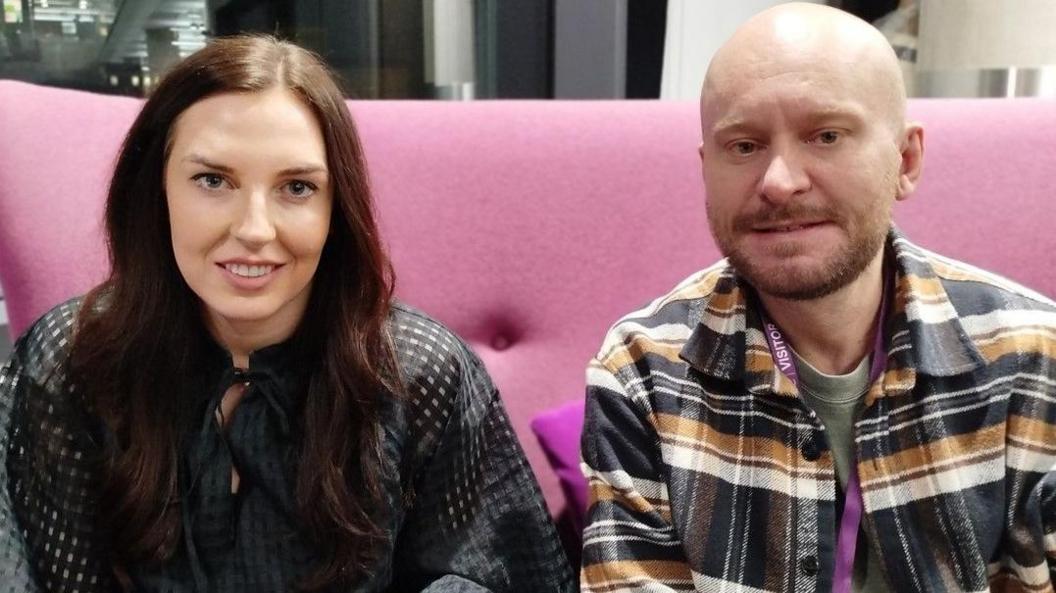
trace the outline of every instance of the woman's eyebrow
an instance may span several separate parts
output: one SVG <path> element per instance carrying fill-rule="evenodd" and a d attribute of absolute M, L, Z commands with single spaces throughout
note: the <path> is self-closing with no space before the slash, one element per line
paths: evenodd
<path fill-rule="evenodd" d="M 326 175 L 328 174 L 327 169 L 323 166 L 306 164 L 308 165 L 301 165 L 284 169 L 278 173 L 282 176 L 319 174 Z"/>
<path fill-rule="evenodd" d="M 292 166 L 279 171 L 280 176 L 300 175 L 321 174 L 325 175 L 329 173 L 326 167 L 311 163 Z M 219 163 L 198 154 L 192 153 L 183 158 L 182 161 L 197 164 L 226 173 L 234 173 L 234 168 Z"/>
<path fill-rule="evenodd" d="M 214 162 L 200 155 L 192 153 L 184 157 L 182 161 L 199 164 L 225 173 L 234 173 L 234 168 Z"/>

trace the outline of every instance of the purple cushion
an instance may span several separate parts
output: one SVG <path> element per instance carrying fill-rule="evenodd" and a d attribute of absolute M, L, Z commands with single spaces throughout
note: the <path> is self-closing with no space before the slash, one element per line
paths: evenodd
<path fill-rule="evenodd" d="M 559 481 L 566 500 L 568 510 L 577 532 L 582 532 L 587 504 L 588 485 L 580 469 L 580 438 L 584 421 L 585 405 L 581 399 L 543 412 L 533 418 L 530 425 Z"/>

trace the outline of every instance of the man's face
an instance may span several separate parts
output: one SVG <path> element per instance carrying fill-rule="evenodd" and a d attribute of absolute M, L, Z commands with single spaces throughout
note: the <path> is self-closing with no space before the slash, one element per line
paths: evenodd
<path fill-rule="evenodd" d="M 887 94 L 875 92 L 873 81 L 867 80 L 869 69 L 856 69 L 854 64 L 820 56 L 765 58 L 745 60 L 741 67 L 715 74 L 702 106 L 703 140 L 700 150 L 707 192 L 707 209 L 711 231 L 721 251 L 756 289 L 775 297 L 800 300 L 819 298 L 835 292 L 857 278 L 881 250 L 890 222 L 892 201 L 903 196 L 900 185 L 902 122 L 895 122 L 885 101 Z"/>

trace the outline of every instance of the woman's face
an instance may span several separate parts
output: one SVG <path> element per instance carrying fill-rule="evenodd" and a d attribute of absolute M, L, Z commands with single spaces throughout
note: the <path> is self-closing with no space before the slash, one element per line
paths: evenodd
<path fill-rule="evenodd" d="M 164 179 L 174 256 L 183 278 L 202 301 L 211 331 L 230 349 L 254 349 L 281 341 L 291 335 L 303 316 L 330 224 L 332 197 L 324 140 L 319 124 L 310 109 L 288 90 L 278 88 L 255 93 L 226 93 L 201 100 L 183 112 L 174 125 Z"/>

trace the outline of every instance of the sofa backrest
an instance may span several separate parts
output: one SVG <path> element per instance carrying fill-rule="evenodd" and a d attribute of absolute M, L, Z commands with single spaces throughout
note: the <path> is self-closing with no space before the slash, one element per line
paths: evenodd
<path fill-rule="evenodd" d="M 455 102 L 349 102 L 365 146 L 385 238 L 396 265 L 400 297 L 438 318 L 468 340 L 490 369 L 553 510 L 563 505 L 559 488 L 527 426 L 537 411 L 583 396 L 584 368 L 613 321 L 718 257 L 707 229 L 697 147 L 700 137 L 696 103 L 647 101 Z M 100 230 L 101 209 L 115 153 L 141 102 L 135 100 L 0 81 L 0 278 L 8 304 L 12 330 L 18 333 L 51 306 L 90 287 L 104 276 L 106 261 Z M 1056 102 L 1035 100 L 946 100 L 911 102 L 911 116 L 926 124 L 925 174 L 915 197 L 895 207 L 896 222 L 916 243 L 1007 275 L 1050 296 L 1056 295 L 1056 271 L 1046 255 L 1056 248 L 1051 225 L 1052 179 L 1056 177 Z"/>

